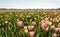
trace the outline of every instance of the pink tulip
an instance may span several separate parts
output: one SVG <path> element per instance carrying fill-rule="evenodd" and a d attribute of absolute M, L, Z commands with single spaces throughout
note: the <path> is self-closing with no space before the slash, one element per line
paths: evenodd
<path fill-rule="evenodd" d="M 44 24 L 46 24 L 46 22 L 47 21 L 43 20 L 41 21 L 41 25 Z"/>
<path fill-rule="evenodd" d="M 32 25 L 35 25 L 36 23 L 37 22 L 32 22 Z"/>
<path fill-rule="evenodd" d="M 34 37 L 35 32 L 31 31 L 30 33 L 30 37 Z"/>
<path fill-rule="evenodd" d="M 49 21 L 45 21 L 46 24 L 49 24 Z"/>
<path fill-rule="evenodd" d="M 56 33 L 57 32 L 60 32 L 60 28 L 55 28 Z"/>
<path fill-rule="evenodd" d="M 3 17 L 1 16 L 0 16 L 1 19 Z"/>
<path fill-rule="evenodd" d="M 50 26 L 51 31 L 52 30 L 55 30 L 55 26 Z"/>
<path fill-rule="evenodd" d="M 55 33 L 51 36 L 53 37 L 57 37 L 57 34 Z"/>
<path fill-rule="evenodd" d="M 34 26 L 28 26 L 28 30 L 33 30 Z"/>
<path fill-rule="evenodd" d="M 27 33 L 28 33 L 28 29 L 25 29 L 24 32 Z"/>
<path fill-rule="evenodd" d="M 58 28 L 60 28 L 60 22 L 58 25 Z"/>
<path fill-rule="evenodd" d="M 56 18 L 54 18 L 53 20 L 54 22 L 58 22 L 60 21 Z"/>
<path fill-rule="evenodd" d="M 48 26 L 44 23 L 43 22 L 41 26 L 44 31 L 47 27 Z"/>
<path fill-rule="evenodd" d="M 23 24 L 23 22 L 22 21 L 18 21 L 17 24 L 18 26 L 22 26 Z"/>

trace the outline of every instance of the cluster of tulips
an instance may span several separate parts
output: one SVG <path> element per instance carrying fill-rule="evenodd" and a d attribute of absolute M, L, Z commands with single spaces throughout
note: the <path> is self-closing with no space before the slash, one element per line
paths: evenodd
<path fill-rule="evenodd" d="M 27 11 L 23 12 L 25 11 L 21 12 L 0 12 L 0 37 L 60 37 L 60 11 L 58 10 L 52 10 L 48 11 L 44 10 L 46 11 L 35 11 L 37 12 L 33 11 L 34 12 Z"/>

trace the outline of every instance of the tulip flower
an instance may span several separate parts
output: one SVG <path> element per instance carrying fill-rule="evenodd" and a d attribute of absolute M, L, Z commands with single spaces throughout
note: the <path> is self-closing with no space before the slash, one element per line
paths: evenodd
<path fill-rule="evenodd" d="M 35 21 L 37 18 L 34 18 Z"/>
<path fill-rule="evenodd" d="M 34 37 L 35 32 L 31 31 L 30 33 L 30 37 Z"/>
<path fill-rule="evenodd" d="M 22 21 L 18 21 L 17 24 L 19 27 L 23 25 L 23 22 Z"/>
<path fill-rule="evenodd" d="M 19 21 L 19 19 L 16 20 Z"/>
<path fill-rule="evenodd" d="M 6 15 L 6 18 L 9 18 L 9 15 Z"/>
<path fill-rule="evenodd" d="M 24 30 L 28 29 L 27 28 L 27 26 L 24 26 Z"/>
<path fill-rule="evenodd" d="M 44 23 L 42 23 L 41 26 L 44 31 L 47 27 L 48 26 Z"/>
<path fill-rule="evenodd" d="M 48 27 L 44 30 L 47 31 L 48 31 Z"/>
<path fill-rule="evenodd" d="M 28 33 L 28 29 L 25 29 L 24 32 L 27 33 Z"/>
<path fill-rule="evenodd" d="M 32 19 L 30 19 L 30 22 L 32 22 Z"/>
<path fill-rule="evenodd" d="M 55 26 L 50 26 L 51 31 L 52 30 L 55 30 Z"/>
<path fill-rule="evenodd" d="M 58 23 L 58 28 L 60 28 L 60 23 Z"/>
<path fill-rule="evenodd" d="M 34 26 L 28 26 L 28 30 L 33 30 Z"/>
<path fill-rule="evenodd" d="M 54 18 L 53 20 L 54 22 L 58 22 L 60 21 L 56 18 Z"/>
<path fill-rule="evenodd" d="M 51 21 L 54 19 L 50 18 L 50 22 Z"/>
<path fill-rule="evenodd" d="M 26 18 L 30 18 L 32 16 L 28 15 L 27 14 Z"/>
<path fill-rule="evenodd" d="M 46 25 L 47 24 L 51 23 L 49 21 L 45 21 Z"/>
<path fill-rule="evenodd" d="M 52 22 L 48 22 L 48 23 L 51 27 Z"/>
<path fill-rule="evenodd" d="M 37 22 L 32 22 L 32 25 L 35 25 L 36 23 Z"/>
<path fill-rule="evenodd" d="M 60 33 L 60 28 L 55 28 L 55 31 Z"/>
<path fill-rule="evenodd" d="M 1 16 L 0 16 L 1 19 L 3 17 Z"/>
<path fill-rule="evenodd" d="M 57 18 L 60 20 L 60 17 Z"/>
<path fill-rule="evenodd" d="M 9 22 L 7 21 L 5 21 L 5 24 L 9 24 Z"/>
<path fill-rule="evenodd" d="M 53 37 L 57 37 L 57 34 L 55 33 L 51 36 Z"/>
<path fill-rule="evenodd" d="M 45 24 L 45 20 L 41 20 L 41 24 L 42 23 L 44 22 Z"/>
<path fill-rule="evenodd" d="M 48 21 L 48 18 L 43 19 L 46 21 Z"/>

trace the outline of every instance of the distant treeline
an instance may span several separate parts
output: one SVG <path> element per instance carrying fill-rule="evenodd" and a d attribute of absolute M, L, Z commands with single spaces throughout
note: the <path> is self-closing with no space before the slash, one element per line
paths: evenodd
<path fill-rule="evenodd" d="M 55 8 L 57 9 L 53 8 L 49 9 L 50 8 L 46 9 L 40 8 L 42 9 L 37 8 L 37 10 L 60 10 L 60 8 Z M 11 9 L 4 8 L 0 8 L 0 10 L 24 10 L 24 9 L 20 9 L 10 8 Z M 26 10 L 31 10 L 31 9 L 25 9 Z M 34 10 L 33 8 L 32 11 L 33 10 Z"/>

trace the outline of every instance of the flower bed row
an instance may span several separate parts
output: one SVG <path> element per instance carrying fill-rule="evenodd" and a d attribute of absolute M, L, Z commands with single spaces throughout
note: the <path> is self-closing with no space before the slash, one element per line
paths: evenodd
<path fill-rule="evenodd" d="M 30 12 L 32 13 L 28 12 L 0 12 L 0 30 L 1 34 L 0 32 L 0 37 L 60 37 L 60 12 L 58 11 L 53 11 L 55 12 L 51 11 L 44 11 L 46 12 L 40 11 L 42 12 Z"/>

